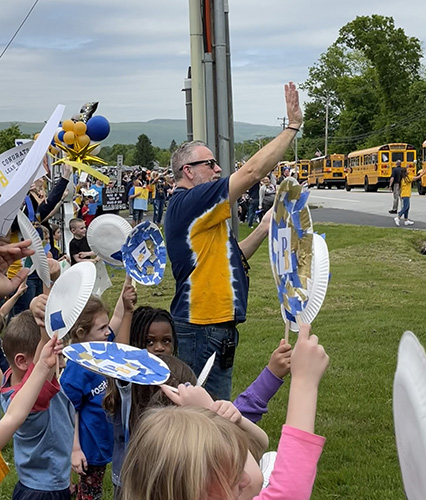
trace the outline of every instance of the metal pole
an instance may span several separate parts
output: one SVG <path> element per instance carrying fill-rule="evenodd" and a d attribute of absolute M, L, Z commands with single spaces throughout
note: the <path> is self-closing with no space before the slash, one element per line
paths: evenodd
<path fill-rule="evenodd" d="M 203 47 L 203 31 L 201 17 L 201 4 L 200 0 L 189 0 L 190 34 L 191 60 L 192 92 L 192 99 L 193 133 L 194 139 L 199 140 L 206 141 L 205 97 L 203 59 L 204 50 Z"/>

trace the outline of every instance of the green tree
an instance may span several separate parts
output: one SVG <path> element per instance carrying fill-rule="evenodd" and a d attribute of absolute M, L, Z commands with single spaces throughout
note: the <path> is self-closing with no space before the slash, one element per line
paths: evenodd
<path fill-rule="evenodd" d="M 136 146 L 135 159 L 136 164 L 144 167 L 151 168 L 154 166 L 155 154 L 154 148 L 149 137 L 145 134 L 141 134 L 138 138 Z"/>
<path fill-rule="evenodd" d="M 169 152 L 172 153 L 178 148 L 178 146 L 175 140 L 173 138 L 172 140 L 169 147 Z"/>
<path fill-rule="evenodd" d="M 396 28 L 392 18 L 374 15 L 358 17 L 340 29 L 338 38 L 309 70 L 309 76 L 303 86 L 307 91 L 311 100 L 305 108 L 304 138 L 314 140 L 324 137 L 326 103 L 328 103 L 329 119 L 329 151 L 346 153 L 352 150 L 387 142 L 398 141 L 407 142 L 407 128 L 405 120 L 417 110 L 410 96 L 415 96 L 422 102 L 421 96 L 424 88 L 420 82 L 424 81 L 420 73 L 422 52 L 420 42 L 417 38 L 407 36 L 402 28 Z M 307 148 L 311 153 L 315 142 L 310 141 Z M 419 113 L 416 120 L 421 120 Z"/>
<path fill-rule="evenodd" d="M 19 125 L 16 123 L 12 123 L 8 128 L 0 131 L 0 154 L 10 149 L 15 147 L 15 139 L 24 138 L 31 138 L 31 136 L 27 134 L 23 134 L 20 129 Z"/>

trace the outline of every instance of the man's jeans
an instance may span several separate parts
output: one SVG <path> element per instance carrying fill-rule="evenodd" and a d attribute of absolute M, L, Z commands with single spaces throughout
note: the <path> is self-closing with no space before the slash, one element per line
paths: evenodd
<path fill-rule="evenodd" d="M 178 355 L 180 359 L 189 365 L 198 377 L 209 357 L 216 351 L 215 363 L 204 386 L 209 393 L 219 399 L 230 400 L 231 398 L 232 377 L 233 367 L 222 369 L 220 365 L 221 359 L 222 345 L 223 341 L 228 340 L 235 342 L 237 347 L 238 341 L 238 332 L 235 326 L 228 323 L 209 325 L 199 325 L 176 321 L 175 324 L 178 340 Z"/>

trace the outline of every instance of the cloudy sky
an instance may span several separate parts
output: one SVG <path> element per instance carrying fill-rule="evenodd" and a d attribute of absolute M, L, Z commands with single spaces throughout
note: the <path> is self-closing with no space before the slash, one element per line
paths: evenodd
<path fill-rule="evenodd" d="M 65 118 L 70 118 L 86 101 L 100 101 L 97 114 L 105 115 L 111 122 L 145 121 L 157 118 L 181 119 L 185 117 L 184 95 L 181 91 L 190 60 L 188 0 L 75 0 L 71 2 L 54 0 L 40 0 L 12 44 L 0 60 L 0 121 L 42 121 L 48 118 L 57 104 L 66 104 Z M 296 1 L 274 0 L 229 0 L 230 10 L 234 116 L 235 120 L 270 125 L 279 125 L 277 118 L 285 115 L 282 85 L 287 81 L 304 82 L 308 69 L 337 37 L 339 28 L 359 15 L 381 14 L 394 17 L 396 26 L 403 27 L 408 35 L 417 37 L 425 44 L 424 9 L 422 0 L 360 0 L 353 2 L 346 0 L 300 0 Z M 0 53 L 5 47 L 36 0 L 1 0 L 0 19 Z"/>

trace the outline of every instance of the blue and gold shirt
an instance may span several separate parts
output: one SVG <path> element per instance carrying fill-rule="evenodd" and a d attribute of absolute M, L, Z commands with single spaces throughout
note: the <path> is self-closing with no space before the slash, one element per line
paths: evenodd
<path fill-rule="evenodd" d="M 166 245 L 176 283 L 176 293 L 171 305 L 171 313 L 174 319 L 196 324 L 212 324 L 232 321 L 241 322 L 245 321 L 248 292 L 248 279 L 245 266 L 245 259 L 227 222 L 231 215 L 231 209 L 229 201 L 229 177 L 217 181 L 201 184 L 190 189 L 180 188 L 176 189 L 170 201 L 166 215 Z"/>

